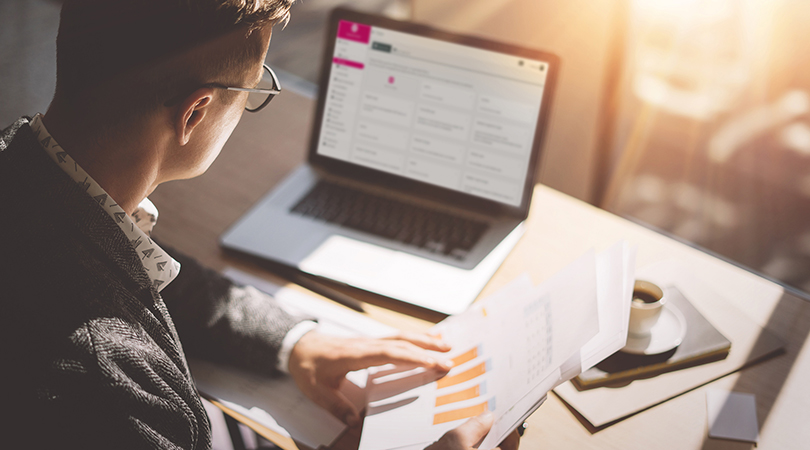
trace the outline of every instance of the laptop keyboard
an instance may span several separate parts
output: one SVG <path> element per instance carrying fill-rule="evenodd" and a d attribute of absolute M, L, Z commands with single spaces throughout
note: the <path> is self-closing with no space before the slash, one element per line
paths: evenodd
<path fill-rule="evenodd" d="M 435 252 L 463 259 L 488 228 L 486 223 L 456 216 L 450 214 L 388 198 L 381 197 L 337 184 L 321 181 L 293 207 L 290 211 L 356 230 L 362 231 Z"/>

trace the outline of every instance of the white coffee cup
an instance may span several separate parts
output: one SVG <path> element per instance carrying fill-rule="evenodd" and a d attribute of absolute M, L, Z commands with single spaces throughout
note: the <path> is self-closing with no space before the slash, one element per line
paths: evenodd
<path fill-rule="evenodd" d="M 637 336 L 648 336 L 651 330 L 657 322 L 663 310 L 666 300 L 662 289 L 653 283 L 642 280 L 637 280 L 634 285 L 633 296 L 631 305 L 629 325 L 628 329 L 629 333 Z"/>

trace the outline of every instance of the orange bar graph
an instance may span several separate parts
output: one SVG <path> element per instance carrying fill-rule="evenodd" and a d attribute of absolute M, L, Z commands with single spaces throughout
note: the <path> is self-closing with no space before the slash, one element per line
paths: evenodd
<path fill-rule="evenodd" d="M 488 410 L 488 401 L 480 404 L 445 412 L 435 414 L 433 424 L 436 425 L 449 422 L 473 417 L 483 413 Z"/>
<path fill-rule="evenodd" d="M 459 355 L 452 359 L 454 366 L 458 366 L 467 362 L 477 357 L 478 355 L 478 347 L 475 347 L 464 353 Z"/>
<path fill-rule="evenodd" d="M 436 405 L 437 407 L 456 402 L 472 399 L 478 397 L 480 394 L 480 385 L 477 385 L 470 388 L 457 392 L 436 397 Z"/>
<path fill-rule="evenodd" d="M 451 376 L 447 376 L 437 381 L 437 389 L 441 389 L 447 387 L 456 385 L 475 378 L 486 373 L 487 369 L 488 361 L 487 362 L 483 362 L 471 368 L 464 372 Z"/>

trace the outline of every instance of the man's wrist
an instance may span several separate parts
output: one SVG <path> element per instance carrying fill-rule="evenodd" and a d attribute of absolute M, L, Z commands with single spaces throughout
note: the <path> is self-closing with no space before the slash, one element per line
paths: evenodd
<path fill-rule="evenodd" d="M 289 374 L 289 360 L 293 349 L 300 339 L 307 333 L 316 329 L 318 325 L 316 322 L 310 320 L 306 320 L 297 324 L 289 331 L 288 331 L 283 340 L 278 355 L 278 359 L 276 363 L 276 368 L 283 373 Z"/>

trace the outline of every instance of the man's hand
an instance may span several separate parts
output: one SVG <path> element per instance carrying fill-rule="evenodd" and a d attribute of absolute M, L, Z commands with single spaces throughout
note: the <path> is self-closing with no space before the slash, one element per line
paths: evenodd
<path fill-rule="evenodd" d="M 476 445 L 482 441 L 491 428 L 494 421 L 494 416 L 489 412 L 472 418 L 458 427 L 448 432 L 439 440 L 430 446 L 425 450 L 474 450 Z M 496 450 L 518 450 L 520 437 L 516 430 L 506 438 Z"/>
<path fill-rule="evenodd" d="M 359 413 L 349 400 L 338 389 L 348 372 L 389 363 L 420 366 L 445 373 L 450 370 L 451 362 L 439 360 L 425 350 L 444 352 L 449 351 L 451 347 L 437 339 L 421 333 L 403 333 L 388 339 L 352 338 L 345 338 L 323 335 L 314 330 L 303 336 L 294 347 L 291 353 L 289 363 L 289 371 L 298 386 L 309 398 L 348 425 L 356 426 L 361 423 Z"/>

